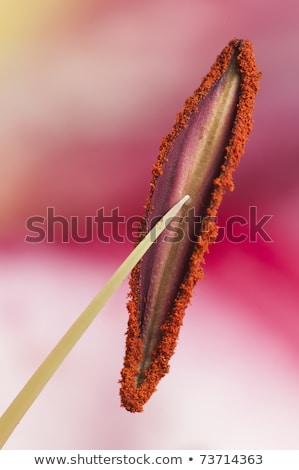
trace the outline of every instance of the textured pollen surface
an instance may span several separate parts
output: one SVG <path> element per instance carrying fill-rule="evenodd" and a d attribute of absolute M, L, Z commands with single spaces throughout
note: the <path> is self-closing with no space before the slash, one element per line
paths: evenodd
<path fill-rule="evenodd" d="M 144 319 L 140 310 L 141 300 L 141 284 L 144 280 L 140 274 L 142 260 L 132 272 L 130 283 L 130 299 L 128 304 L 129 316 L 126 344 L 126 353 L 120 382 L 121 386 L 120 393 L 122 406 L 132 412 L 139 412 L 143 410 L 143 406 L 154 392 L 159 381 L 169 371 L 169 361 L 174 352 L 179 332 L 186 308 L 190 300 L 195 283 L 203 276 L 202 265 L 210 243 L 217 237 L 217 228 L 214 221 L 224 194 L 227 189 L 233 190 L 232 175 L 239 163 L 247 139 L 252 129 L 252 116 L 255 98 L 257 93 L 260 74 L 257 69 L 252 46 L 249 41 L 233 39 L 218 57 L 207 76 L 203 79 L 202 84 L 186 102 L 184 108 L 178 115 L 172 130 L 162 141 L 160 153 L 152 171 L 153 175 L 146 207 L 145 219 L 149 222 L 153 208 L 153 199 L 155 194 L 157 183 L 163 172 L 163 168 L 168 160 L 169 155 L 178 137 L 188 126 L 191 116 L 197 112 L 201 101 L 207 97 L 213 88 L 222 78 L 235 57 L 240 78 L 235 116 L 226 148 L 223 149 L 224 158 L 220 164 L 213 182 L 204 216 L 209 216 L 202 227 L 202 231 L 193 246 L 191 256 L 184 260 L 186 268 L 184 278 L 178 289 L 174 302 L 160 328 L 157 346 L 146 359 L 149 366 L 140 372 L 141 364 L 145 362 L 144 353 Z M 160 190 L 159 197 L 164 197 Z"/>

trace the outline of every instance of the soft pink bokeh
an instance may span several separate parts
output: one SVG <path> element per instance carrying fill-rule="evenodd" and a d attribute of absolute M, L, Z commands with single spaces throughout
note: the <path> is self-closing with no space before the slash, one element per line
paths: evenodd
<path fill-rule="evenodd" d="M 24 243 L 26 219 L 34 214 L 45 216 L 46 206 L 55 206 L 56 213 L 64 215 L 94 215 L 97 208 L 104 207 L 108 214 L 116 206 L 124 216 L 142 215 L 153 164 L 162 136 L 169 132 L 176 114 L 207 72 L 216 56 L 233 36 L 252 40 L 263 77 L 255 111 L 255 128 L 246 148 L 246 153 L 235 176 L 236 190 L 225 198 L 220 215 L 220 225 L 233 214 L 247 217 L 249 206 L 257 206 L 258 216 L 273 215 L 266 228 L 273 241 L 236 244 L 221 242 L 212 247 L 205 270 L 207 277 L 196 287 L 192 303 L 187 312 L 176 353 L 171 362 L 171 373 L 164 379 L 142 414 L 130 414 L 119 407 L 118 380 L 123 358 L 127 318 L 126 303 L 127 284 L 121 287 L 36 401 L 7 443 L 6 449 L 80 449 L 299 448 L 299 414 L 298 219 L 298 96 L 296 78 L 298 74 L 298 2 L 287 0 L 282 4 L 257 0 L 239 0 L 129 1 L 64 0 L 34 18 L 27 11 L 21 35 L 14 30 L 6 36 L 7 51 L 0 50 L 0 139 L 1 177 L 0 224 L 1 254 L 0 275 L 0 361 L 1 381 L 0 406 L 3 411 L 56 342 L 79 314 L 130 250 L 131 244 L 28 244 Z"/>

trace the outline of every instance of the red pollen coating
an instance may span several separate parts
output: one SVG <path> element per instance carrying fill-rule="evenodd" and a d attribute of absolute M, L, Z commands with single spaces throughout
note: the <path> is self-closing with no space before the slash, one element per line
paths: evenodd
<path fill-rule="evenodd" d="M 203 277 L 202 265 L 210 244 L 217 236 L 216 216 L 226 189 L 234 190 L 232 176 L 239 163 L 247 139 L 252 129 L 252 116 L 260 75 L 257 68 L 251 43 L 246 40 L 233 39 L 223 50 L 200 86 L 186 102 L 171 131 L 162 141 L 158 158 L 153 168 L 149 195 L 147 201 L 145 216 L 146 225 L 150 226 L 153 217 L 162 216 L 179 198 L 196 191 L 191 195 L 197 214 L 204 218 L 200 233 L 192 240 L 176 245 L 172 244 L 171 248 L 161 240 L 155 244 L 133 270 L 131 275 L 129 300 L 128 304 L 129 318 L 126 342 L 126 353 L 120 381 L 121 405 L 131 412 L 142 412 L 144 405 L 156 389 L 158 382 L 169 370 L 169 361 L 174 352 L 183 318 L 196 282 Z M 212 155 L 204 174 L 204 183 L 198 188 L 194 188 L 194 178 L 191 189 L 187 186 L 192 178 L 197 149 L 196 132 L 201 133 L 197 140 L 201 142 L 205 131 L 214 115 L 214 109 L 222 98 L 226 86 L 230 87 L 231 77 L 236 81 L 233 96 L 230 100 L 227 113 L 223 119 L 223 128 L 220 132 L 219 142 L 214 143 Z M 140 231 L 140 240 L 144 235 L 144 226 Z M 189 231 L 190 227 L 185 223 L 184 230 Z"/>

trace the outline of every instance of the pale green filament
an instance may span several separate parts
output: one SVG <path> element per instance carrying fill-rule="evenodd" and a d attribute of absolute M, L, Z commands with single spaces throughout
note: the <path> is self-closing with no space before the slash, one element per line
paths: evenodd
<path fill-rule="evenodd" d="M 172 207 L 137 246 L 116 271 L 101 290 L 94 298 L 50 353 L 22 389 L 4 413 L 0 419 L 0 448 L 3 446 L 15 428 L 44 387 L 66 357 L 106 303 L 146 252 L 180 210 L 185 203 L 191 198 L 187 195 Z"/>

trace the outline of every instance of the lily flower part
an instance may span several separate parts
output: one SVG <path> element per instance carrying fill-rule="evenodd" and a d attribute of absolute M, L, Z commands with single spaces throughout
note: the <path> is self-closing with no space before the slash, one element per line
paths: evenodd
<path fill-rule="evenodd" d="M 174 352 L 186 308 L 190 300 L 194 286 L 203 276 L 202 265 L 210 244 L 217 236 L 216 216 L 225 191 L 234 189 L 232 175 L 239 163 L 247 139 L 252 129 L 252 114 L 260 76 L 257 67 L 251 43 L 246 40 L 233 39 L 223 50 L 200 86 L 186 102 L 184 108 L 178 115 L 170 134 L 163 139 L 157 161 L 153 168 L 153 175 L 146 207 L 144 226 L 140 230 L 139 242 L 144 236 L 145 232 L 151 228 L 155 220 L 185 194 L 190 194 L 193 207 L 186 214 L 186 208 L 181 210 L 180 227 L 168 229 L 168 236 L 160 238 L 132 271 L 128 306 L 129 316 L 124 364 L 121 374 L 121 404 L 130 412 L 140 412 L 156 388 L 159 381 L 169 370 L 169 361 Z"/>

